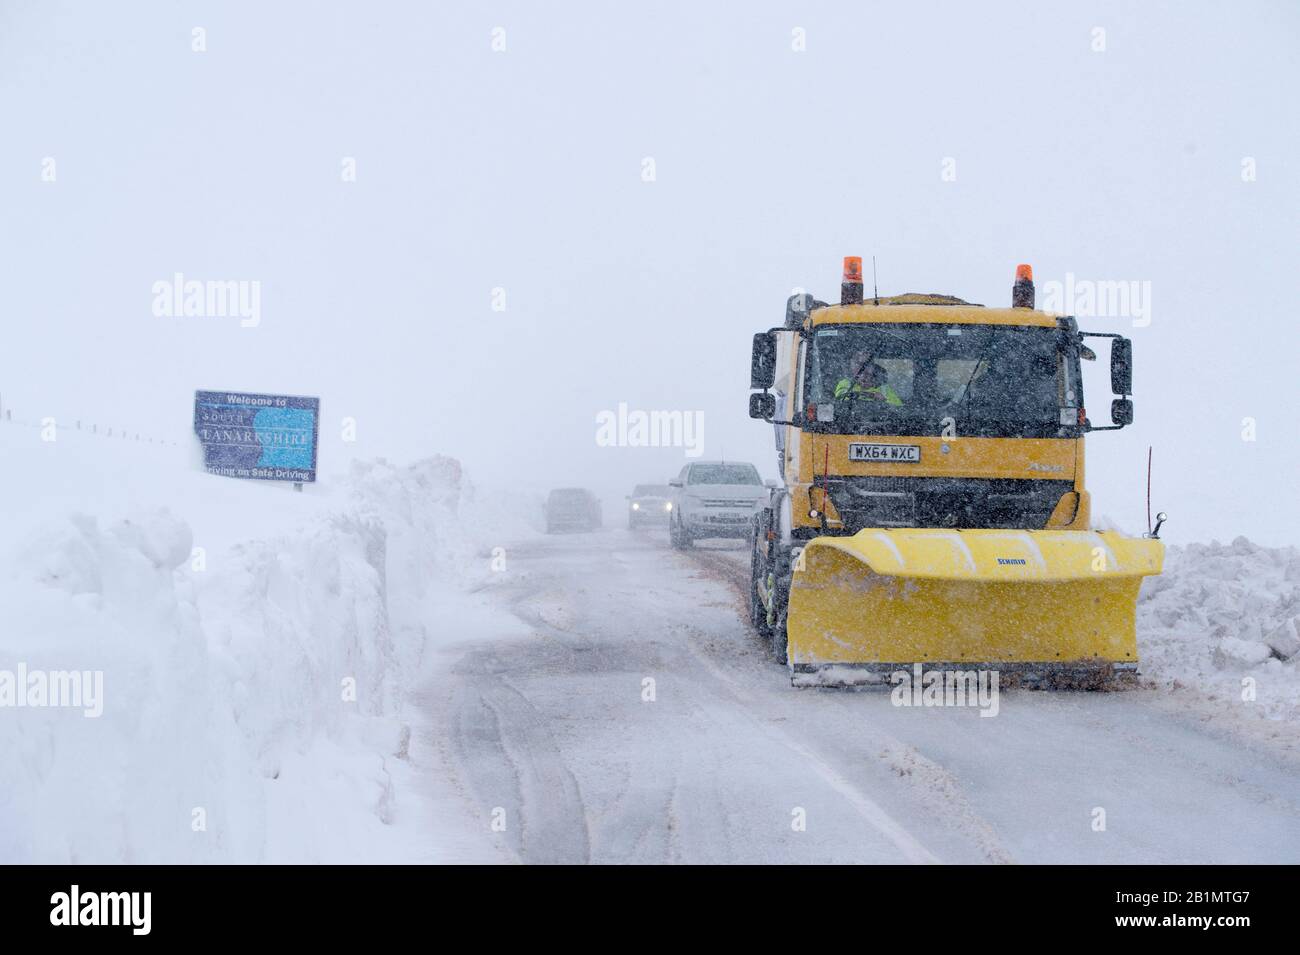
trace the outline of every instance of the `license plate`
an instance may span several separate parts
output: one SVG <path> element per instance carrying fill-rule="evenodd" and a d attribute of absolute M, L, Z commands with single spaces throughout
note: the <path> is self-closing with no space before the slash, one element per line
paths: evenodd
<path fill-rule="evenodd" d="M 921 460 L 919 446 L 888 444 L 858 444 L 849 444 L 849 461 L 917 462 Z"/>

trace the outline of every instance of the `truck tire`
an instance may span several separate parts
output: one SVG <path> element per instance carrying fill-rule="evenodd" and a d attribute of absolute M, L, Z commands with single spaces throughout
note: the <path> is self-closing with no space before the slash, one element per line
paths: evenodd
<path fill-rule="evenodd" d="M 772 659 L 779 664 L 785 665 L 788 661 L 788 643 L 787 624 L 790 578 L 790 553 L 777 542 L 773 548 L 773 557 L 770 563 L 769 573 L 773 582 L 773 610 L 770 616 L 773 622 L 768 628 L 769 648 Z"/>
<path fill-rule="evenodd" d="M 770 651 L 774 662 L 783 665 L 788 665 L 788 658 L 787 607 L 783 605 L 779 607 L 775 625 L 771 628 L 770 639 Z"/>
<path fill-rule="evenodd" d="M 768 571 L 766 559 L 760 550 L 759 543 L 766 531 L 765 523 L 761 517 L 755 519 L 751 541 L 751 564 L 749 602 L 751 624 L 760 636 L 766 639 L 770 637 L 770 629 L 767 623 L 767 611 L 759 593 L 760 584 L 765 581 Z"/>
<path fill-rule="evenodd" d="M 770 556 L 764 560 L 764 571 L 771 582 L 773 607 L 771 614 L 765 614 L 763 632 L 768 638 L 769 652 L 773 660 L 782 665 L 788 664 L 788 644 L 787 623 L 789 592 L 792 579 L 791 555 L 789 545 L 783 542 L 782 529 L 779 525 L 782 513 L 782 494 L 778 492 L 772 496 L 771 505 L 761 513 L 766 525 L 762 527 L 763 532 L 775 531 L 777 539 L 771 542 L 768 549 Z"/>

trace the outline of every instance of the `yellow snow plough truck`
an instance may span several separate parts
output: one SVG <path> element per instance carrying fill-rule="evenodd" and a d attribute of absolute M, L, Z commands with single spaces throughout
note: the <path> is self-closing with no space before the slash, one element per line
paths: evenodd
<path fill-rule="evenodd" d="M 840 305 L 829 305 L 803 293 L 789 298 L 784 325 L 753 336 L 749 415 L 774 424 L 781 481 L 753 520 L 750 599 L 752 621 L 798 685 L 885 682 L 898 670 L 996 670 L 1011 683 L 1099 687 L 1136 673 L 1135 610 L 1141 578 L 1161 572 L 1160 522 L 1144 539 L 1090 529 L 1090 500 L 1084 484 L 1084 435 L 1090 431 L 1119 429 L 1133 422 L 1131 341 L 1118 335 L 1080 332 L 1074 319 L 1035 311 L 1032 270 L 1019 266 L 1009 308 L 987 308 L 938 294 L 864 298 L 860 258 L 846 258 Z M 1110 337 L 1111 426 L 1095 427 L 1085 412 L 1080 360 L 1096 360 L 1085 338 Z"/>

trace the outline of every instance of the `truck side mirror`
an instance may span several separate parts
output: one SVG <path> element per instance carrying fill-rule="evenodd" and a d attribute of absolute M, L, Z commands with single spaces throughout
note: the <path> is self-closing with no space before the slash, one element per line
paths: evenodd
<path fill-rule="evenodd" d="M 770 420 L 774 417 L 776 410 L 776 400 L 774 395 L 766 392 L 754 393 L 749 396 L 749 417 L 757 419 Z"/>
<path fill-rule="evenodd" d="M 1132 400 L 1128 398 L 1117 398 L 1112 401 L 1111 414 L 1113 424 L 1121 427 L 1132 424 L 1134 417 L 1134 408 Z"/>
<path fill-rule="evenodd" d="M 776 369 L 776 337 L 769 333 L 754 334 L 751 358 L 751 389 L 767 389 L 773 386 Z"/>
<path fill-rule="evenodd" d="M 1124 338 L 1117 338 L 1112 341 L 1111 354 L 1111 378 L 1112 392 L 1117 395 L 1126 396 L 1132 393 L 1132 345 L 1131 340 Z"/>

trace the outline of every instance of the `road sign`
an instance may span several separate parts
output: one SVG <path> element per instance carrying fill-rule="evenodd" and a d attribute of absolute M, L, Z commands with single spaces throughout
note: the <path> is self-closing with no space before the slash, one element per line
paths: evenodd
<path fill-rule="evenodd" d="M 319 398 L 310 397 L 206 391 L 195 393 L 194 430 L 203 446 L 205 468 L 209 473 L 246 479 L 312 482 L 316 481 L 316 454 L 319 412 Z"/>

